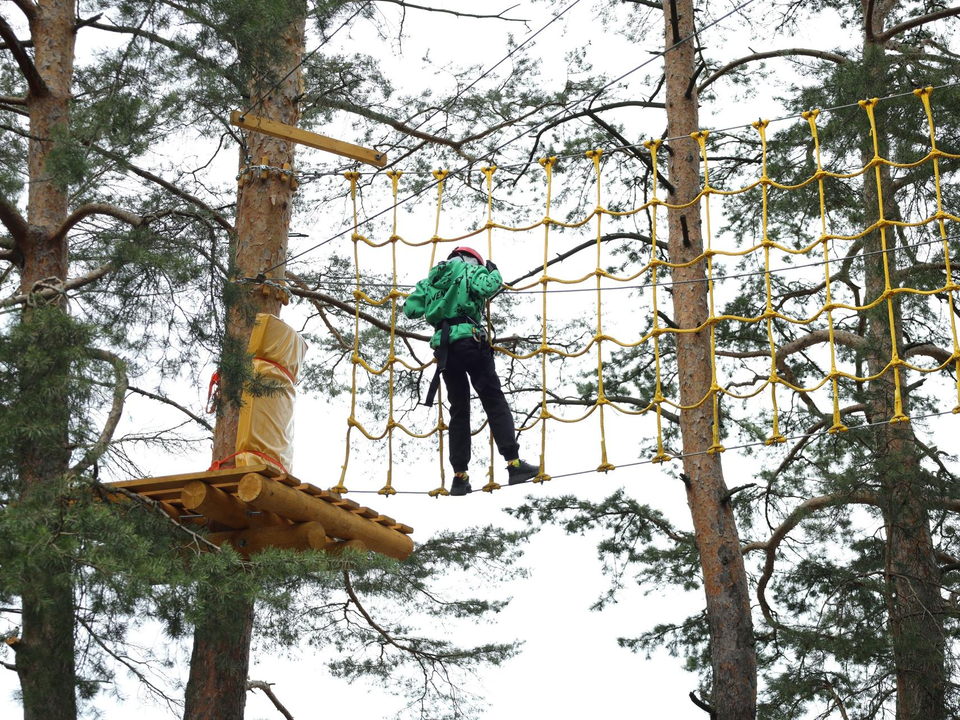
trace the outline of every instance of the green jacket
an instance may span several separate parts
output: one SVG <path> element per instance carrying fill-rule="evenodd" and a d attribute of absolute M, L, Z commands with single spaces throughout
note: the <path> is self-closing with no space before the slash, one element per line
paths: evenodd
<path fill-rule="evenodd" d="M 439 347 L 441 335 L 440 328 L 443 321 L 458 317 L 469 317 L 479 326 L 484 303 L 502 287 L 502 278 L 498 270 L 489 271 L 486 267 L 457 261 L 443 261 L 431 269 L 426 279 L 419 281 L 414 291 L 406 300 L 403 306 L 405 316 L 412 319 L 423 317 L 438 330 L 429 341 L 432 348 Z M 451 343 L 472 336 L 475 326 L 469 322 L 452 325 L 449 339 Z"/>

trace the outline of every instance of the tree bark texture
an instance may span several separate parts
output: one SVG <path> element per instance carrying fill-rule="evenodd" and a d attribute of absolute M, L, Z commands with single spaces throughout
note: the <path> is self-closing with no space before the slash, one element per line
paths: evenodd
<path fill-rule="evenodd" d="M 197 625 L 194 635 L 194 644 L 187 690 L 184 720 L 243 720 L 254 609 L 252 600 L 237 599 L 231 611 L 243 620 L 225 625 L 215 613 Z M 286 258 L 293 192 L 291 181 L 276 171 L 268 171 L 266 179 L 257 171 L 246 173 L 238 195 L 235 247 L 235 270 L 237 278 L 253 278 Z M 290 125 L 297 125 L 299 119 L 300 63 L 304 50 L 305 15 L 301 15 L 282 39 L 287 50 L 283 65 L 275 69 L 276 78 L 262 79 L 262 85 L 252 91 L 253 114 Z M 282 302 L 276 290 L 266 285 L 240 284 L 240 297 L 229 309 L 225 352 L 245 352 L 257 313 L 279 314 Z M 274 168 L 294 167 L 295 143 L 256 133 L 246 133 L 247 150 L 241 147 L 240 170 L 249 163 L 269 165 Z M 240 407 L 224 402 L 218 415 L 214 434 L 213 460 L 225 459 L 235 452 Z M 271 278 L 283 279 L 285 269 L 282 265 L 266 274 Z M 276 88 L 274 83 L 296 67 Z"/>
<path fill-rule="evenodd" d="M 31 292 L 41 280 L 53 284 L 65 282 L 68 270 L 68 247 L 66 238 L 54 239 L 55 233 L 67 217 L 68 199 L 65 185 L 49 172 L 48 163 L 58 135 L 68 131 L 70 103 L 74 64 L 74 0 L 47 0 L 39 2 L 30 29 L 34 47 L 33 61 L 43 87 L 30 89 L 27 99 L 31 135 L 28 166 L 29 182 L 26 237 L 15 239 L 20 255 L 20 292 Z M 16 645 L 16 665 L 22 692 L 25 720 L 73 720 L 77 717 L 74 606 L 72 570 L 67 561 L 45 561 L 36 568 L 36 579 L 22 594 L 22 627 L 20 640 Z M 23 366 L 17 371 L 23 396 L 45 397 L 45 406 L 38 411 L 53 430 L 44 441 L 25 443 L 19 454 L 22 501 L 32 497 L 41 502 L 58 502 L 50 487 L 65 476 L 69 467 L 68 435 L 69 419 L 68 403 L 48 393 L 37 395 L 35 389 L 54 384 L 65 388 L 71 369 L 68 363 L 62 362 L 38 371 Z M 50 302 L 57 312 L 66 312 L 66 300 L 61 296 Z M 35 310 L 28 305 L 24 310 L 23 323 L 30 324 L 35 318 Z M 56 342 L 37 331 L 37 343 Z"/>
<path fill-rule="evenodd" d="M 883 502 L 886 549 L 885 583 L 897 685 L 897 720 L 943 720 L 947 719 L 946 697 L 947 677 L 943 620 L 945 606 L 940 591 L 940 573 L 935 557 L 925 485 L 921 469 L 919 452 L 910 423 L 887 423 L 895 414 L 895 372 L 892 368 L 867 386 L 871 420 L 879 423 L 873 431 L 875 477 Z M 870 376 L 880 373 L 891 359 L 894 343 L 902 355 L 904 344 L 900 296 L 895 295 L 867 313 L 867 365 Z M 879 189 L 875 169 L 864 174 L 864 222 L 866 227 L 880 220 L 880 195 L 882 191 L 885 219 L 900 218 L 889 167 L 881 165 Z M 882 296 L 887 286 L 884 262 L 894 271 L 896 253 L 879 254 L 883 247 L 883 237 L 878 229 L 865 238 L 864 253 L 879 253 L 865 257 L 865 299 L 868 303 Z M 867 41 L 863 58 L 870 84 L 867 90 L 872 95 L 881 95 L 885 87 L 884 47 Z M 909 415 L 906 371 L 900 368 L 901 413 Z M 877 134 L 880 155 L 888 153 L 882 121 L 882 108 L 878 107 Z M 861 159 L 866 166 L 874 157 L 873 138 L 865 136 Z M 894 248 L 897 236 L 891 227 L 886 232 L 886 248 Z M 875 27 L 882 32 L 883 17 L 875 18 Z"/>
<path fill-rule="evenodd" d="M 680 411 L 684 470 L 690 481 L 686 488 L 701 564 L 707 607 L 713 677 L 712 706 L 719 720 L 752 720 L 756 715 L 757 665 L 748 587 L 735 518 L 730 503 L 724 500 L 727 491 L 719 454 L 703 454 L 712 445 L 713 407 L 710 398 L 698 407 Z M 690 202 L 700 190 L 700 163 L 698 143 L 688 135 L 699 130 L 698 99 L 695 88 L 686 96 L 695 72 L 696 41 L 681 42 L 694 33 L 693 0 L 663 0 L 665 23 L 665 55 L 667 126 L 672 150 L 668 162 L 669 178 L 677 191 L 669 198 L 672 204 Z M 712 375 L 709 327 L 699 332 L 677 334 L 677 356 L 681 405 L 695 405 L 710 391 Z M 709 316 L 708 293 L 703 262 L 672 270 L 674 318 L 680 329 L 701 325 Z M 669 256 L 673 263 L 689 262 L 703 251 L 699 203 L 686 208 L 668 210 Z"/>

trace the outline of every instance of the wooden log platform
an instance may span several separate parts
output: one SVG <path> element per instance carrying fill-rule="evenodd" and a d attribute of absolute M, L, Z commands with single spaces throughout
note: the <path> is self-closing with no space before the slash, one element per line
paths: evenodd
<path fill-rule="evenodd" d="M 119 488 L 157 501 L 163 510 L 179 521 L 200 521 L 225 530 L 210 534 L 208 539 L 217 544 L 229 543 L 247 557 L 267 547 L 277 547 L 318 550 L 338 554 L 346 548 L 374 551 L 400 560 L 406 559 L 413 550 L 412 534 L 413 528 L 334 492 L 326 491 L 265 465 L 255 465 L 110 483 L 108 487 Z"/>

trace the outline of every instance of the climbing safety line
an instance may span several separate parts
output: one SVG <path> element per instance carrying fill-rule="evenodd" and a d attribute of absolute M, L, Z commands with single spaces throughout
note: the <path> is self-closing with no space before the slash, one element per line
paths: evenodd
<path fill-rule="evenodd" d="M 721 396 L 747 401 L 770 388 L 771 428 L 765 443 L 772 446 L 787 441 L 780 429 L 779 392 L 810 394 L 826 386 L 831 397 L 833 421 L 828 433 L 846 432 L 840 409 L 841 382 L 870 383 L 884 376 L 892 377 L 894 404 L 891 422 L 907 421 L 902 402 L 902 375 L 908 371 L 926 374 L 953 371 L 958 402 L 954 412 L 960 412 L 960 348 L 956 323 L 950 311 L 950 356 L 939 355 L 935 367 L 923 367 L 907 360 L 895 334 L 894 304 L 898 296 L 944 297 L 952 310 L 959 285 L 954 282 L 946 224 L 960 219 L 943 208 L 939 159 L 960 159 L 936 146 L 930 87 L 913 92 L 922 103 L 928 122 L 930 150 L 917 161 L 897 163 L 880 155 L 874 99 L 861 102 L 874 141 L 872 158 L 860 169 L 847 173 L 832 172 L 822 167 L 816 110 L 805 113 L 816 160 L 816 171 L 796 183 L 781 183 L 768 176 L 766 120 L 754 123 L 762 151 L 761 177 L 741 188 L 723 191 L 711 185 L 707 130 L 691 134 L 701 153 L 703 184 L 695 199 L 674 205 L 659 199 L 658 173 L 654 170 L 652 199 L 630 210 L 612 210 L 602 206 L 602 150 L 589 151 L 586 155 L 593 165 L 597 204 L 586 216 L 566 222 L 551 218 L 555 158 L 540 160 L 545 173 L 544 214 L 540 221 L 516 228 L 493 220 L 492 181 L 496 166 L 482 168 L 487 180 L 486 220 L 473 230 L 455 237 L 441 237 L 440 230 L 447 170 L 435 170 L 437 194 L 433 236 L 423 240 L 408 240 L 398 233 L 396 208 L 401 173 L 393 171 L 394 221 L 390 238 L 378 242 L 361 234 L 357 200 L 358 173 L 346 173 L 353 205 L 354 283 L 354 344 L 352 358 L 351 411 L 348 423 L 346 456 L 337 492 L 347 492 L 346 479 L 353 429 L 371 441 L 388 438 L 387 482 L 378 493 L 393 494 L 393 436 L 396 429 L 415 439 L 438 435 L 441 483 L 431 494 L 446 495 L 443 450 L 443 402 L 439 405 L 436 425 L 417 433 L 396 421 L 392 398 L 386 427 L 380 433 L 366 429 L 357 416 L 358 366 L 373 376 L 387 374 L 391 394 L 396 363 L 412 373 L 422 373 L 431 363 L 411 363 L 395 354 L 396 306 L 406 294 L 397 287 L 397 244 L 430 248 L 430 268 L 435 264 L 440 244 L 457 243 L 486 234 L 489 258 L 494 258 L 493 232 L 523 233 L 543 229 L 543 261 L 539 279 L 507 289 L 518 293 L 539 285 L 541 301 L 539 344 L 527 353 L 497 347 L 502 355 L 520 361 L 540 356 L 540 412 L 518 430 L 525 433 L 540 424 L 540 467 L 535 483 L 549 479 L 546 469 L 547 422 L 571 424 L 599 415 L 599 472 L 615 469 L 608 457 L 606 422 L 607 405 L 626 417 L 656 413 L 658 452 L 651 462 L 664 462 L 672 459 L 663 446 L 661 414 L 666 407 L 683 412 L 709 404 L 713 415 L 711 453 L 721 453 L 719 407 Z M 695 401 L 684 404 L 663 395 L 662 337 L 707 331 L 710 335 L 711 386 Z M 891 228 L 921 228 L 937 224 L 944 256 L 943 286 L 922 289 L 894 284 L 890 258 L 895 249 L 886 235 Z M 769 370 L 744 393 L 720 384 L 718 369 L 717 327 L 723 323 L 759 324 L 765 330 Z M 771 258 L 772 250 L 799 256 L 821 251 L 826 301 L 805 317 L 795 317 L 776 309 Z M 890 358 L 868 374 L 840 369 L 836 348 L 837 313 L 850 318 L 875 308 L 884 312 L 890 325 Z M 582 348 L 564 349 L 549 344 L 549 284 L 576 285 L 592 280 L 596 297 L 596 330 Z M 655 384 L 652 400 L 634 410 L 605 395 L 604 343 L 623 349 L 654 346 Z M 650 272 L 654 325 L 638 339 L 621 340 L 604 332 L 602 290 L 601 279 L 625 285 Z M 763 257 L 763 310 L 755 315 L 716 313 L 714 259 L 743 257 L 757 253 Z M 806 328 L 824 321 L 829 337 L 830 371 L 804 387 L 778 362 L 777 322 Z M 798 249 L 783 244 L 770 237 L 770 189 L 793 191 L 811 186 L 816 187 L 820 213 L 820 236 Z M 596 397 L 580 416 L 564 417 L 549 411 L 547 357 L 580 358 L 595 351 Z M 704 268 L 709 315 L 695 327 L 660 327 L 657 288 L 670 286 L 658 274 L 699 265 Z M 848 262 L 830 258 L 830 241 L 854 243 L 876 235 L 880 236 L 877 250 L 866 250 L 866 260 L 882 263 L 883 288 L 874 296 L 848 303 L 834 296 L 838 282 L 831 275 L 831 262 Z M 603 217 L 627 218 L 649 210 L 652 223 L 648 258 L 637 271 L 621 277 L 603 269 Z M 932 166 L 937 202 L 936 212 L 917 219 L 893 220 L 885 212 L 881 168 L 914 169 L 924 165 Z M 714 248 L 710 199 L 741 194 L 759 190 L 761 206 L 759 242 L 735 249 Z M 830 232 L 824 180 L 862 178 L 868 184 L 871 174 L 877 197 L 877 220 L 855 233 Z M 677 263 L 657 258 L 657 215 L 665 209 L 680 210 L 702 203 L 705 221 L 705 249 L 694 259 Z M 551 233 L 555 228 L 585 229 L 593 223 L 596 252 L 594 269 L 580 277 L 564 278 L 547 273 Z M 362 356 L 360 344 L 360 307 L 381 307 L 390 304 L 391 336 L 387 357 L 381 366 Z M 358 251 L 361 243 L 373 249 L 392 246 L 391 292 L 381 298 L 371 297 L 363 288 Z M 657 168 L 657 152 L 662 140 L 647 141 L 651 167 Z M 493 481 L 491 444 L 490 480 L 482 489 L 491 491 L 500 487 Z"/>
<path fill-rule="evenodd" d="M 784 438 L 786 442 L 806 440 L 808 444 L 831 438 L 836 438 L 836 433 L 824 432 L 791 435 Z M 597 475 L 596 468 L 587 469 L 552 475 L 550 479 L 555 480 L 586 475 Z M 889 425 L 889 420 L 881 420 L 851 426 L 847 430 L 856 431 Z M 616 469 L 632 468 L 658 463 L 656 457 L 648 459 L 619 464 Z M 739 450 L 762 447 L 769 444 L 764 440 L 728 446 L 726 450 Z M 957 414 L 950 410 L 909 417 L 910 422 L 914 422 L 941 416 Z M 670 457 L 675 460 L 702 456 L 709 453 L 708 449 L 689 453 L 678 453 Z M 403 495 L 432 495 L 427 491 L 407 491 L 399 490 L 394 494 Z M 370 489 L 360 490 L 351 489 L 350 494 L 376 494 L 380 491 Z M 530 482 L 507 486 L 508 489 L 529 487 Z"/>

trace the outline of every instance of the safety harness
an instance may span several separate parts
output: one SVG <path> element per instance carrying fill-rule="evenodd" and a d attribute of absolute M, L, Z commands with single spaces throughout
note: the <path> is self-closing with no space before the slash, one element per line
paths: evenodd
<path fill-rule="evenodd" d="M 449 340 L 451 328 L 456 325 L 465 324 L 471 324 L 485 339 L 486 333 L 478 322 L 467 316 L 457 316 L 442 321 L 440 328 L 440 343 L 436 350 L 437 367 L 423 404 L 428 407 L 432 407 L 440 382 L 441 375 L 446 368 L 449 354 Z"/>

